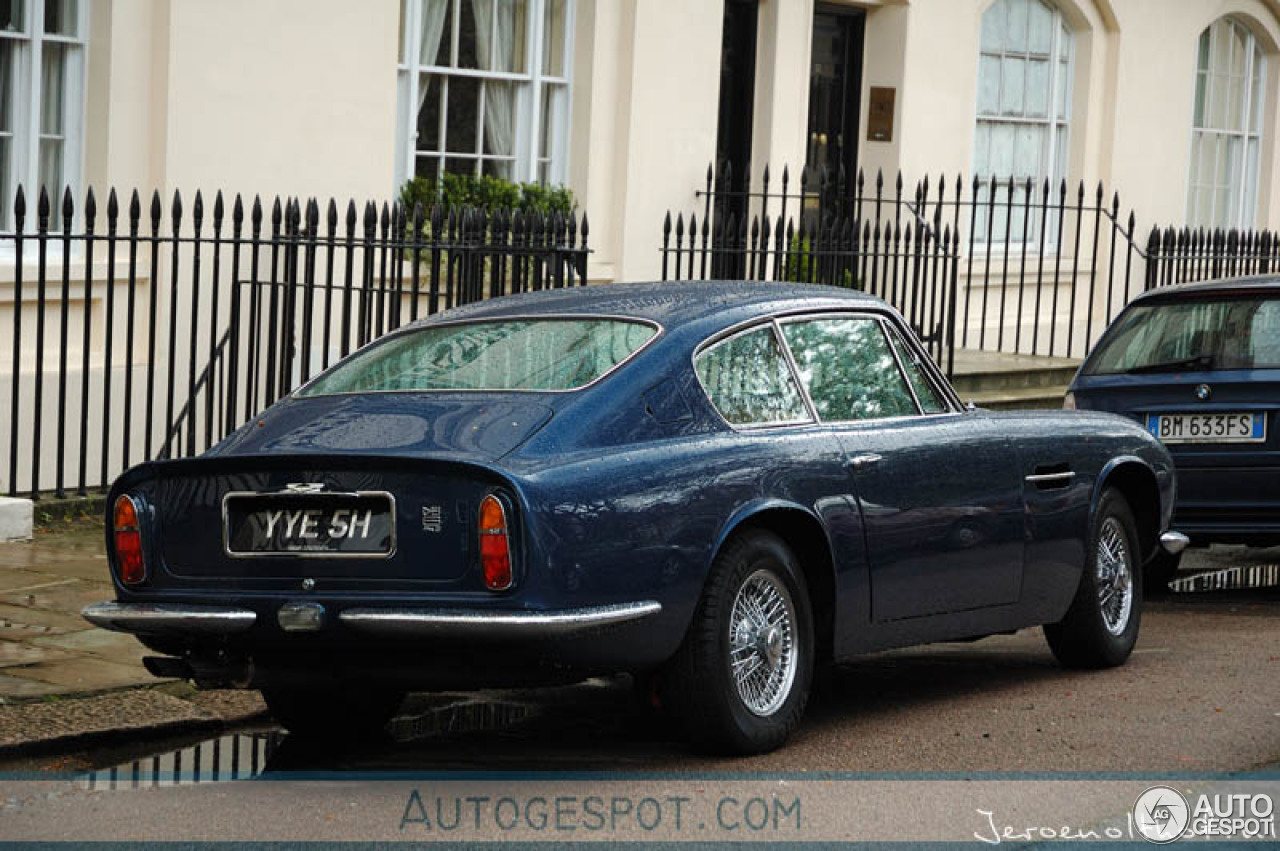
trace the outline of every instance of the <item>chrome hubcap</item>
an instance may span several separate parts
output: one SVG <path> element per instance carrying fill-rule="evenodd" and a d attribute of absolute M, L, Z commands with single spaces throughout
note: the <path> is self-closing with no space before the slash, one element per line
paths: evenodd
<path fill-rule="evenodd" d="M 786 701 L 794 681 L 797 664 L 794 611 L 791 597 L 782 581 L 768 570 L 759 570 L 749 576 L 740 588 L 734 600 L 729 627 L 731 673 L 740 698 L 749 711 L 758 716 L 770 716 Z"/>
<path fill-rule="evenodd" d="M 1110 516 L 1104 521 L 1099 538 L 1096 562 L 1096 573 L 1100 607 L 1104 624 L 1112 635 L 1121 635 L 1126 628 L 1130 617 L 1133 601 L 1132 575 L 1129 556 L 1122 528 L 1118 520 Z"/>

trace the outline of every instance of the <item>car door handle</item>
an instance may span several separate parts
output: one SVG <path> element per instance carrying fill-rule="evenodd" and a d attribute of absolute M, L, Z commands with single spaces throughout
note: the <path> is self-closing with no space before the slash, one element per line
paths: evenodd
<path fill-rule="evenodd" d="M 855 471 L 865 469 L 879 462 L 882 458 L 881 454 L 872 453 L 866 453 L 850 457 L 846 463 L 847 467 Z"/>
<path fill-rule="evenodd" d="M 1025 477 L 1025 482 L 1041 485 L 1065 484 L 1069 483 L 1076 477 L 1076 473 L 1071 471 L 1058 472 L 1029 475 Z"/>

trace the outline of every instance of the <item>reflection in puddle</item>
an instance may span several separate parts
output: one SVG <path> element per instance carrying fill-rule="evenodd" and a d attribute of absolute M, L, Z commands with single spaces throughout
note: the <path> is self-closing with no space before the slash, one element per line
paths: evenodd
<path fill-rule="evenodd" d="M 1169 588 L 1175 592 L 1182 593 L 1269 588 L 1280 586 L 1280 565 L 1262 565 L 1239 566 L 1195 574 L 1176 579 L 1169 583 Z"/>
<path fill-rule="evenodd" d="M 437 735 L 492 731 L 506 729 L 530 718 L 533 712 L 532 707 L 526 704 L 503 701 L 470 700 L 433 708 L 423 713 L 399 716 L 392 720 L 387 728 L 392 738 L 399 742 L 406 742 Z"/>
<path fill-rule="evenodd" d="M 273 755 L 285 738 L 283 731 L 274 731 L 234 734 L 200 742 L 190 746 L 89 773 L 81 778 L 81 782 L 88 790 L 111 790 L 135 788 L 180 786 L 212 782 L 251 779 L 265 770 Z"/>
<path fill-rule="evenodd" d="M 443 702 L 424 704 L 420 699 L 415 713 L 412 699 L 405 707 L 412 710 L 391 720 L 381 741 L 316 741 L 289 735 L 281 729 L 230 734 L 88 773 L 79 779 L 84 788 L 91 790 L 124 790 L 253 779 L 268 771 L 331 771 L 360 756 L 436 737 L 509 730 L 539 715 L 538 710 L 528 704 L 499 700 L 455 697 Z"/>

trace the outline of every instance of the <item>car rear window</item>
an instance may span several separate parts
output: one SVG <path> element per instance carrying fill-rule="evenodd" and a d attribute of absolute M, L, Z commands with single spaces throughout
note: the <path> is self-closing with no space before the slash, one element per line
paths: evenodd
<path fill-rule="evenodd" d="M 656 327 L 639 321 L 608 318 L 559 318 L 474 322 L 424 327 L 398 334 L 358 352 L 300 391 L 301 396 L 407 391 L 488 390 L 559 391 L 577 389 L 600 378 L 651 340 L 657 333 Z"/>
<path fill-rule="evenodd" d="M 1086 374 L 1103 374 L 1263 368 L 1280 368 L 1280 297 L 1238 297 L 1199 298 L 1180 301 L 1137 305 L 1126 312 L 1104 339 L 1086 367 Z"/>

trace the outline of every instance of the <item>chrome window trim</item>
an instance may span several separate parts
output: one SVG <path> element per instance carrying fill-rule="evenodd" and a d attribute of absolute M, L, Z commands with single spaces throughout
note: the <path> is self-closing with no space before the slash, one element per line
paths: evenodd
<path fill-rule="evenodd" d="M 420 320 L 388 333 L 358 348 L 291 392 L 287 398 L 329 398 L 349 396 L 384 394 L 463 393 L 519 393 L 560 395 L 583 391 L 601 382 L 619 370 L 665 335 L 665 327 L 655 320 L 616 314 L 591 314 L 556 313 L 552 314 L 517 314 L 499 317 L 468 318 L 440 321 Z M 567 389 L 544 389 L 522 388 L 518 389 L 470 388 L 395 390 L 368 390 L 310 394 L 304 395 L 305 391 L 331 371 L 359 353 L 391 341 L 401 336 L 431 328 L 449 327 L 473 324 L 490 324 L 505 322 L 544 321 L 567 321 L 600 320 L 646 325 L 656 330 L 654 335 L 620 361 L 588 383 Z"/>
<path fill-rule="evenodd" d="M 812 407 L 796 369 L 775 318 L 771 316 L 760 316 L 736 324 L 709 337 L 696 347 L 691 357 L 690 364 L 697 382 L 710 407 L 724 424 L 735 431 L 755 431 L 818 424 Z M 703 383 L 697 369 L 698 359 L 716 348 L 737 338 L 756 331 L 768 326 L 788 366 L 788 372 L 809 417 L 804 419 L 736 424 L 727 420 L 711 398 L 711 394 Z"/>
<path fill-rule="evenodd" d="M 822 422 L 812 398 L 801 377 L 798 365 L 782 330 L 781 324 L 775 316 L 772 320 L 775 336 L 781 346 L 793 379 L 800 393 L 811 420 L 816 423 Z"/>
<path fill-rule="evenodd" d="M 894 356 L 899 369 L 899 375 L 906 384 L 918 409 L 916 415 L 902 415 L 851 420 L 828 420 L 818 417 L 815 421 L 823 425 L 855 425 L 867 423 L 884 423 L 962 415 L 961 411 L 953 394 L 943 394 L 949 410 L 933 413 L 924 413 L 915 392 L 903 371 L 901 362 L 893 348 L 892 341 L 886 337 L 883 323 L 894 321 L 887 312 L 864 308 L 859 308 L 842 311 L 826 309 L 809 313 L 788 313 L 776 318 L 779 328 L 782 324 L 819 319 L 840 319 L 859 318 L 880 323 L 882 335 Z M 783 334 L 783 340 L 790 356 L 790 347 Z M 808 399 L 808 391 L 801 382 L 801 389 Z M 905 344 L 910 345 L 906 336 L 900 334 Z"/>
<path fill-rule="evenodd" d="M 913 334 L 905 334 L 899 324 L 891 322 L 891 327 L 896 331 L 904 346 L 914 354 L 924 376 L 929 384 L 938 392 L 948 409 L 958 413 L 964 413 L 965 405 L 955 392 L 949 381 L 941 372 L 937 365 Z"/>
<path fill-rule="evenodd" d="M 917 415 L 923 415 L 924 411 L 918 395 L 906 371 L 905 367 L 889 333 L 884 318 L 880 317 L 878 323 L 881 334 L 897 366 L 899 376 L 909 393 L 916 408 Z"/>
<path fill-rule="evenodd" d="M 284 490 L 267 492 L 245 491 L 230 491 L 224 494 L 221 501 L 222 523 L 222 542 L 223 552 L 226 557 L 236 559 L 324 558 L 341 559 L 389 560 L 397 553 L 397 504 L 394 495 L 387 491 L 320 491 L 309 493 Z M 227 504 L 231 498 L 291 498 L 310 499 L 330 497 L 385 497 L 389 504 L 391 542 L 387 552 L 347 553 L 323 551 L 273 552 L 236 552 L 229 548 L 229 523 Z"/>

